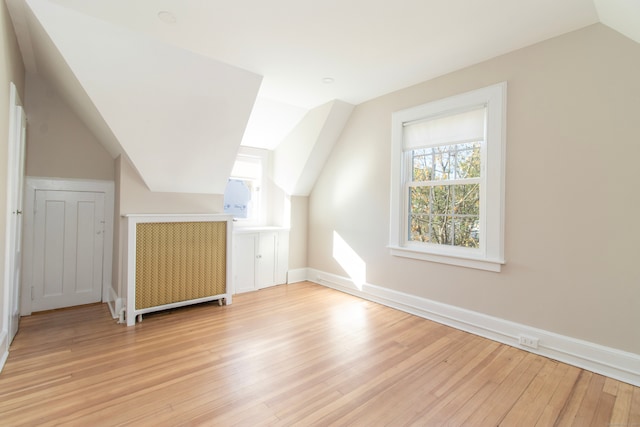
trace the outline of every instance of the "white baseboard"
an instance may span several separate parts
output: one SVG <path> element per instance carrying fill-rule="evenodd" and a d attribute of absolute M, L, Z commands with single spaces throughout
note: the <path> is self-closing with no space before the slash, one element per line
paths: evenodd
<path fill-rule="evenodd" d="M 123 299 L 119 297 L 112 287 L 109 286 L 107 303 L 113 318 L 118 318 L 120 312 L 124 306 Z"/>
<path fill-rule="evenodd" d="M 555 333 L 483 314 L 370 284 L 364 284 L 360 289 L 348 278 L 312 269 L 305 269 L 307 273 L 306 280 L 369 300 L 449 326 L 581 368 L 619 380 L 640 387 L 640 355 L 561 335 Z M 520 344 L 520 336 L 538 339 L 538 348 L 526 347 Z"/>
<path fill-rule="evenodd" d="M 301 269 L 289 270 L 287 274 L 287 284 L 295 283 L 300 282 L 307 280 L 308 274 L 308 270 L 307 268 L 303 268 Z"/>
<path fill-rule="evenodd" d="M 6 331 L 1 331 L 0 334 L 0 372 L 1 372 L 5 364 L 8 357 L 8 352 L 9 348 L 8 341 L 8 335 Z"/>

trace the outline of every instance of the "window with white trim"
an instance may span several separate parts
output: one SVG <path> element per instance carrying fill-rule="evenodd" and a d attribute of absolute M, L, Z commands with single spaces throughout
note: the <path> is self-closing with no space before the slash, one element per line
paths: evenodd
<path fill-rule="evenodd" d="M 224 212 L 232 215 L 237 220 L 246 225 L 259 225 L 264 222 L 265 210 L 265 199 L 263 185 L 265 174 L 267 155 L 266 150 L 242 147 L 238 154 L 225 190 L 224 199 Z"/>
<path fill-rule="evenodd" d="M 499 272 L 504 261 L 503 246 L 504 214 L 504 170 L 506 107 L 506 82 L 430 103 L 394 113 L 392 119 L 392 174 L 390 248 L 393 255 L 419 259 Z"/>

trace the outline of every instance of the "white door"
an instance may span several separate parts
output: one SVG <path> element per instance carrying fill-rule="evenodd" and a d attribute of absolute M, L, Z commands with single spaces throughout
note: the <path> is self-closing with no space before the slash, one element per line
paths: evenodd
<path fill-rule="evenodd" d="M 277 233 L 273 232 L 261 232 L 260 234 L 258 248 L 257 261 L 256 287 L 259 289 L 275 285 L 276 283 L 275 277 L 276 257 L 278 241 L 277 240 Z"/>
<path fill-rule="evenodd" d="M 105 216 L 105 194 L 98 192 L 46 190 L 36 190 L 34 209 L 32 293 L 32 311 L 39 311 L 91 303 L 100 302 L 102 293 Z"/>
<path fill-rule="evenodd" d="M 233 235 L 233 253 L 232 257 L 234 281 L 234 288 L 236 293 L 246 292 L 256 290 L 255 277 L 256 265 L 257 243 L 259 238 L 257 233 L 238 233 Z"/>
<path fill-rule="evenodd" d="M 26 116 L 18 98 L 15 86 L 11 83 L 12 112 L 11 110 L 10 137 L 8 151 L 9 166 L 8 189 L 9 216 L 8 221 L 6 262 L 5 266 L 8 276 L 7 287 L 8 285 L 9 316 L 8 320 L 9 342 L 10 344 L 18 330 L 20 311 L 21 269 L 22 251 L 22 231 L 25 145 L 26 135 Z"/>

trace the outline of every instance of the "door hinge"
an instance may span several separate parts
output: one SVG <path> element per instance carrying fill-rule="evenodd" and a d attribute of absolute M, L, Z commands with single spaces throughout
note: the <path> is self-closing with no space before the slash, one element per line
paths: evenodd
<path fill-rule="evenodd" d="M 31 299 L 33 302 L 34 298 L 34 287 L 32 286 L 30 290 L 31 295 Z"/>

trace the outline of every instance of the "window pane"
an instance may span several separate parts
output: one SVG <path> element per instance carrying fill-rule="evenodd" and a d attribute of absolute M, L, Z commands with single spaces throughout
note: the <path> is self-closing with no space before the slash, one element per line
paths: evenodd
<path fill-rule="evenodd" d="M 430 214 L 430 197 L 431 187 L 411 187 L 410 190 L 410 204 L 409 209 L 411 214 Z"/>
<path fill-rule="evenodd" d="M 248 218 L 249 214 L 249 205 L 251 198 L 251 188 L 252 182 L 250 181 L 234 179 L 229 179 L 224 194 L 224 213 L 231 214 L 236 218 Z"/>
<path fill-rule="evenodd" d="M 408 237 L 409 241 L 475 248 L 479 246 L 480 183 L 473 184 L 443 185 L 429 185 L 409 188 L 409 206 Z M 479 177 L 480 143 L 466 143 L 453 145 L 414 150 L 412 163 L 414 181 L 424 181 L 472 178 Z"/>
<path fill-rule="evenodd" d="M 425 242 L 429 242 L 429 215 L 411 214 L 409 224 L 410 222 L 409 239 L 410 241 Z"/>
<path fill-rule="evenodd" d="M 428 181 L 433 179 L 433 164 L 432 166 L 433 158 L 430 153 L 424 153 L 428 150 L 414 150 L 413 153 L 413 175 L 412 177 L 413 181 Z"/>
<path fill-rule="evenodd" d="M 475 178 L 480 177 L 480 143 L 473 143 L 469 144 L 459 144 L 457 147 L 458 150 L 456 154 L 456 164 L 455 177 L 459 179 L 468 178 Z"/>
<path fill-rule="evenodd" d="M 453 210 L 455 215 L 471 215 L 478 216 L 480 204 L 479 203 L 479 184 L 468 184 L 464 185 L 457 185 L 453 186 L 454 199 L 454 206 Z"/>
<path fill-rule="evenodd" d="M 434 154 L 433 158 L 434 162 L 434 180 L 444 180 L 452 178 L 451 174 L 452 170 L 452 166 L 451 161 L 455 158 L 450 155 L 450 152 L 447 146 L 443 147 L 434 147 Z"/>
<path fill-rule="evenodd" d="M 409 241 L 458 246 L 473 248 L 479 247 L 479 184 L 465 184 L 463 185 L 449 185 L 414 187 L 409 188 L 409 206 L 408 237 Z"/>
<path fill-rule="evenodd" d="M 418 149 L 411 151 L 412 157 L 412 181 L 447 180 L 455 179 L 476 178 L 480 177 L 480 150 L 482 142 L 476 142 Z"/>
<path fill-rule="evenodd" d="M 479 224 L 478 217 L 456 217 L 454 220 L 454 228 L 455 234 L 454 245 L 459 246 L 473 248 L 479 247 Z"/>
<path fill-rule="evenodd" d="M 433 243 L 451 245 L 452 227 L 452 217 L 443 215 L 434 215 L 432 219 L 431 226 L 430 241 Z"/>
<path fill-rule="evenodd" d="M 452 186 L 441 185 L 432 187 L 433 189 L 433 193 L 431 201 L 431 208 L 434 214 L 442 214 L 440 215 L 450 214 L 452 209 Z"/>

